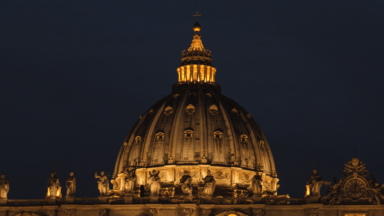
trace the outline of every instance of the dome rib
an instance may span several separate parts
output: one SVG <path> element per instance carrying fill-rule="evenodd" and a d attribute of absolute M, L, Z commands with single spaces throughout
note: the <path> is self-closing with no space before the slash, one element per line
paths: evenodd
<path fill-rule="evenodd" d="M 152 139 L 151 135 L 154 133 L 156 124 L 161 114 L 165 107 L 165 103 L 163 103 L 160 109 L 157 110 L 156 115 L 152 120 L 152 121 L 150 124 L 149 130 L 147 130 L 144 141 L 145 142 L 141 156 L 141 163 L 148 164 L 148 160 L 147 162 L 148 156 L 147 157 L 149 146 L 151 142 Z"/>
<path fill-rule="evenodd" d="M 172 124 L 171 141 L 172 139 L 170 146 L 171 144 L 171 155 L 173 159 L 176 159 L 176 146 L 178 135 L 178 134 L 182 133 L 180 131 L 180 123 L 179 118 L 181 115 L 181 114 L 185 108 L 183 106 L 186 102 L 189 91 L 186 91 L 186 95 L 185 93 L 183 97 L 181 103 L 179 103 L 177 108 L 175 114 L 176 115 Z"/>

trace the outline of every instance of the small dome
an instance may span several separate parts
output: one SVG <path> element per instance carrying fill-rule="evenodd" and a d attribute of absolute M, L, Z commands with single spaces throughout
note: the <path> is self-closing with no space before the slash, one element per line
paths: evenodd
<path fill-rule="evenodd" d="M 201 29 L 201 27 L 198 22 L 196 22 L 193 27 L 193 29 L 195 32 L 199 32 Z"/>

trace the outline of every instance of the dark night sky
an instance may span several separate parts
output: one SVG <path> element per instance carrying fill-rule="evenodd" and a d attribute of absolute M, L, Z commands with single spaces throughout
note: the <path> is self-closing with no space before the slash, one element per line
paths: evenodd
<path fill-rule="evenodd" d="M 213 51 L 213 65 L 217 68 L 217 81 L 222 87 L 222 93 L 233 99 L 251 113 L 266 135 L 272 150 L 281 186 L 278 193 L 298 197 L 304 196 L 306 182 L 313 167 L 317 168 L 324 180 L 332 180 L 332 173 L 340 177 L 345 163 L 353 157 L 356 145 L 358 157 L 366 163 L 368 171 L 373 172 L 380 183 L 384 183 L 383 160 L 384 103 L 383 99 L 384 1 L 339 0 L 305 1 L 128 1 L 0 1 L 0 88 L 1 110 L 0 115 L 1 173 L 6 175 L 11 184 L 9 199 L 44 198 L 50 172 L 57 170 L 63 187 L 69 171 L 74 171 L 77 179 L 77 197 L 97 197 L 98 193 L 94 172 L 104 169 L 112 174 L 118 152 L 125 136 L 138 118 L 158 100 L 171 93 L 171 85 L 178 80 L 176 69 L 180 64 L 181 50 L 189 48 L 193 34 L 194 14 L 197 10 L 203 15 L 200 19 L 202 40 L 205 47 Z"/>

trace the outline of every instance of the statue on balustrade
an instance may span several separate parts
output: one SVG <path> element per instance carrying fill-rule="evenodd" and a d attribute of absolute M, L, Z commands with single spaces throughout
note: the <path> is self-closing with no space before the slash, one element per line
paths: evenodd
<path fill-rule="evenodd" d="M 321 176 L 319 175 L 317 170 L 315 169 L 313 169 L 312 172 L 312 174 L 307 183 L 310 189 L 310 196 L 315 196 L 320 197 L 320 189 L 323 183 Z"/>
<path fill-rule="evenodd" d="M 159 171 L 156 172 L 156 170 L 152 170 L 152 172 L 149 172 L 150 177 L 148 179 L 148 189 L 146 190 L 149 190 L 150 196 L 155 197 L 159 196 L 160 189 L 161 187 L 160 182 Z"/>
<path fill-rule="evenodd" d="M 47 197 L 45 198 L 53 199 L 60 198 L 62 197 L 60 183 L 59 184 L 59 180 L 56 176 L 56 172 L 52 172 L 50 177 L 47 183 Z"/>
<path fill-rule="evenodd" d="M 130 171 L 127 169 L 125 172 L 125 191 L 126 195 L 128 194 L 132 194 L 134 191 L 135 186 L 137 177 L 135 173 L 135 169 L 134 169 Z"/>
<path fill-rule="evenodd" d="M 67 193 L 66 198 L 73 198 L 76 190 L 76 180 L 74 176 L 74 173 L 72 172 L 71 171 L 68 177 L 67 176 L 66 183 Z"/>
<path fill-rule="evenodd" d="M 96 171 L 95 176 L 96 180 L 98 178 L 99 180 L 97 181 L 98 185 L 98 189 L 100 193 L 100 197 L 106 197 L 108 193 L 109 189 L 109 184 L 108 177 L 106 176 L 104 171 L 101 171 L 99 176 Z"/>
<path fill-rule="evenodd" d="M 384 201 L 384 196 L 383 192 L 384 188 L 384 185 L 381 185 L 378 183 L 377 182 L 372 172 L 370 175 L 371 177 L 369 181 L 369 185 L 367 189 L 368 195 L 368 197 L 372 198 L 373 202 L 373 204 L 381 205 L 382 201 Z"/>
<path fill-rule="evenodd" d="M 185 194 L 191 196 L 192 196 L 192 188 L 193 190 L 192 183 L 192 178 L 189 174 L 188 176 L 188 171 L 184 171 L 184 174 L 180 180 L 181 185 L 181 189 L 184 195 Z"/>
<path fill-rule="evenodd" d="M 204 188 L 203 195 L 206 196 L 212 197 L 215 191 L 216 182 L 214 178 L 211 174 L 210 169 L 209 171 L 208 169 L 207 174 L 202 180 L 204 181 Z"/>
<path fill-rule="evenodd" d="M 252 179 L 250 188 L 253 192 L 253 196 L 256 197 L 261 197 L 263 183 L 262 176 L 262 172 L 258 171 L 257 170 L 256 175 L 254 175 Z"/>
<path fill-rule="evenodd" d="M 7 199 L 7 195 L 9 191 L 9 182 L 5 177 L 5 175 L 1 175 L 0 184 L 0 199 Z"/>

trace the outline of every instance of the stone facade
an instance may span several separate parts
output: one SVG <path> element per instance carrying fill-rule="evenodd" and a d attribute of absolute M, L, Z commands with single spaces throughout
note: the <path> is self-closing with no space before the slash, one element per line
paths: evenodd
<path fill-rule="evenodd" d="M 202 204 L 198 205 L 194 204 L 131 204 L 127 205 L 115 204 L 87 204 L 71 205 L 64 204 L 60 205 L 24 206 L 6 206 L 0 207 L 0 216 L 48 216 L 52 215 L 63 216 L 148 216 L 198 216 L 263 216 L 343 216 L 384 216 L 384 206 L 372 205 L 329 205 L 317 204 L 295 205 L 268 205 L 260 204 L 238 205 L 224 205 Z"/>

